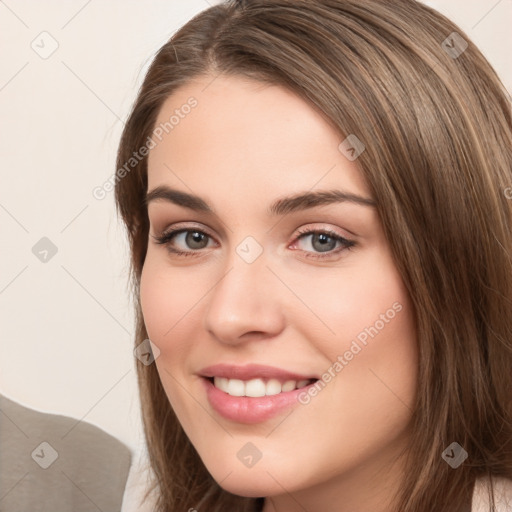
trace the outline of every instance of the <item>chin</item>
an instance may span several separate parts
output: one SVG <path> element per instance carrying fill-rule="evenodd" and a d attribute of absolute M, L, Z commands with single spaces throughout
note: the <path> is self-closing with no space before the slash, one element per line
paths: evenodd
<path fill-rule="evenodd" d="M 215 464 L 212 466 L 207 466 L 207 470 L 222 489 L 232 494 L 240 496 L 253 498 L 270 496 L 282 493 L 282 488 L 274 477 L 279 474 L 279 470 L 274 470 L 266 465 L 261 460 L 257 465 L 251 468 L 245 468 L 240 462 L 240 467 L 226 464 Z M 290 481 L 286 483 L 290 486 Z"/>
<path fill-rule="evenodd" d="M 271 496 L 282 492 L 282 489 L 278 487 L 275 481 L 274 482 L 268 474 L 266 478 L 254 478 L 249 473 L 246 477 L 232 475 L 220 481 L 216 479 L 217 483 L 226 491 L 235 495 L 250 498 L 254 498 Z"/>

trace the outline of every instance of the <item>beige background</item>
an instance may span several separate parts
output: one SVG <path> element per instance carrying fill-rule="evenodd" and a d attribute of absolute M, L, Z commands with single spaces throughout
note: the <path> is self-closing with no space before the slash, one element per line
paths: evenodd
<path fill-rule="evenodd" d="M 0 152 L 1 158 L 0 219 L 0 393 L 35 409 L 68 415 L 97 425 L 136 449 L 141 437 L 132 346 L 133 322 L 127 291 L 127 246 L 116 218 L 112 192 L 102 200 L 93 198 L 92 189 L 103 184 L 115 170 L 115 153 L 122 126 L 151 57 L 179 26 L 209 5 L 205 0 L 99 1 L 45 1 L 6 0 L 0 3 L 0 117 L 1 121 Z M 512 90 L 511 48 L 512 0 L 452 0 L 426 2 L 456 21 L 480 47 L 502 77 L 505 84 Z M 58 251 L 43 264 L 31 250 L 42 237 L 49 238 Z M 49 58 L 40 57 L 54 45 L 58 48 Z"/>

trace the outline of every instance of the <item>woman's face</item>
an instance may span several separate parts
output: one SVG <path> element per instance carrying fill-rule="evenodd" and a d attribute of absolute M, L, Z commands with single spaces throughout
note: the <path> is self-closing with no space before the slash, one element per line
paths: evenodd
<path fill-rule="evenodd" d="M 295 510 L 343 496 L 335 510 L 352 510 L 349 504 L 379 503 L 400 470 L 390 462 L 404 445 L 416 388 L 417 352 L 411 304 L 385 238 L 370 192 L 357 165 L 357 153 L 339 145 L 344 141 L 318 112 L 289 90 L 237 77 L 207 76 L 180 88 L 167 100 L 158 116 L 148 163 L 148 193 L 160 187 L 161 193 L 148 198 L 150 229 L 147 254 L 141 280 L 141 304 L 149 338 L 161 351 L 155 362 L 169 400 L 183 428 L 212 476 L 227 490 L 238 495 L 272 497 L 274 507 Z M 154 239 L 172 230 L 181 230 L 163 244 Z"/>

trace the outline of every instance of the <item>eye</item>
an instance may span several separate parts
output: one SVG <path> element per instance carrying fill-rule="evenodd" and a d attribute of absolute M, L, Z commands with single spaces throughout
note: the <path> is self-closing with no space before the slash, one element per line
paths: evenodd
<path fill-rule="evenodd" d="M 295 246 L 300 242 L 309 238 L 309 242 L 304 244 L 306 247 L 302 249 L 306 257 L 320 259 L 330 257 L 346 249 L 350 249 L 356 245 L 355 241 L 350 240 L 331 230 L 325 229 L 305 229 L 299 231 L 299 236 L 296 237 L 292 245 Z M 190 229 L 183 228 L 179 229 L 172 229 L 165 232 L 158 236 L 151 235 L 155 240 L 157 244 L 165 245 L 167 249 L 171 254 L 179 256 L 197 256 L 201 255 L 201 250 L 207 248 L 209 240 L 213 239 L 209 234 L 199 229 Z M 183 249 L 176 248 L 175 243 L 182 244 Z"/>
<path fill-rule="evenodd" d="M 168 251 L 179 256 L 194 256 L 198 255 L 198 251 L 207 247 L 208 241 L 211 237 L 203 231 L 198 229 L 171 229 L 158 236 L 153 236 L 157 244 L 165 245 Z M 183 250 L 177 249 L 171 244 L 177 241 L 185 244 L 185 249 Z"/>
<path fill-rule="evenodd" d="M 304 244 L 307 248 L 312 248 L 313 252 L 306 249 L 305 252 L 305 257 L 320 259 L 332 256 L 339 253 L 345 249 L 349 250 L 357 244 L 354 241 L 350 240 L 331 230 L 321 229 L 307 229 L 303 230 L 299 230 L 299 235 L 293 245 L 297 245 L 297 242 L 309 239 L 309 242 Z"/>

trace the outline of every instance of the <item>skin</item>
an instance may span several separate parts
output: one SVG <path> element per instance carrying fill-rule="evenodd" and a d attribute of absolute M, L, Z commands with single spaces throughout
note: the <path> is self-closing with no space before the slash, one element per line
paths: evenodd
<path fill-rule="evenodd" d="M 320 206 L 271 218 L 265 210 L 275 199 L 305 191 L 339 189 L 372 199 L 356 160 L 351 162 L 337 149 L 343 137 L 311 106 L 289 90 L 239 77 L 205 76 L 183 86 L 166 100 L 156 123 L 164 122 L 193 95 L 199 104 L 150 151 L 148 165 L 148 191 L 162 184 L 200 196 L 215 210 L 216 215 L 197 212 L 161 199 L 149 203 L 150 232 L 140 291 L 144 319 L 150 339 L 161 351 L 156 363 L 165 391 L 184 429 L 210 473 L 226 491 L 245 496 L 266 496 L 264 512 L 291 512 L 307 510 L 350 512 L 366 510 L 385 512 L 393 510 L 391 500 L 402 479 L 403 460 L 399 455 L 407 440 L 417 380 L 417 345 L 410 300 L 393 260 L 375 208 L 348 202 Z M 205 366 L 222 362 L 234 364 L 260 363 L 306 374 L 323 374 L 348 350 L 358 334 L 378 320 L 397 302 L 403 307 L 321 391 L 306 406 L 299 403 L 268 421 L 251 425 L 236 423 L 220 416 L 211 408 L 198 373 Z M 179 250 L 200 253 L 192 257 L 175 256 L 152 238 L 176 226 L 203 230 L 208 236 L 202 246 L 179 234 L 171 243 Z M 309 234 L 299 239 L 298 228 L 329 229 L 357 244 L 338 253 L 339 243 L 330 242 L 325 253 Z M 261 255 L 250 265 L 236 253 L 236 247 L 249 235 L 264 249 Z M 250 469 L 240 462 L 236 453 L 249 441 L 262 453 L 262 458 Z"/>

